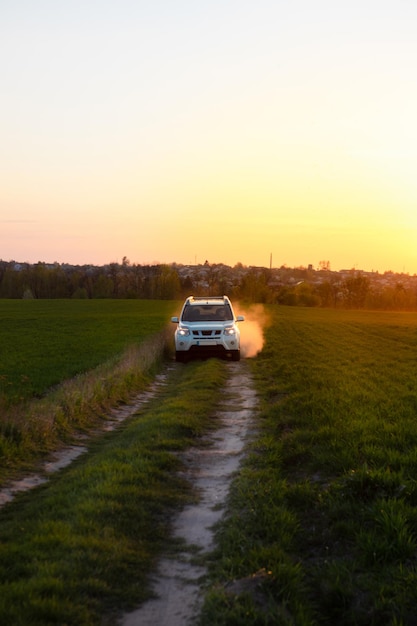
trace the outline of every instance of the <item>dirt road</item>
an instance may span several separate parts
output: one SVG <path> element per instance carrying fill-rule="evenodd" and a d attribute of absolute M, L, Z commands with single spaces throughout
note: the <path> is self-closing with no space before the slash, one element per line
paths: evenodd
<path fill-rule="evenodd" d="M 210 434 L 204 441 L 205 445 L 188 450 L 183 457 L 186 467 L 186 477 L 195 487 L 200 496 L 197 504 L 188 506 L 178 514 L 173 524 L 173 537 L 183 541 L 183 550 L 175 555 L 163 557 L 160 561 L 154 577 L 154 590 L 156 597 L 122 618 L 119 622 L 121 626 L 184 626 L 194 624 L 198 616 L 203 598 L 203 580 L 206 573 L 205 567 L 196 563 L 196 553 L 200 558 L 214 548 L 213 525 L 221 519 L 232 478 L 239 466 L 247 439 L 250 435 L 257 400 L 248 366 L 244 361 L 230 364 L 230 379 L 221 397 L 219 416 L 219 429 Z M 204 558 L 197 561 L 203 562 Z"/>
<path fill-rule="evenodd" d="M 203 439 L 202 445 L 188 450 L 182 456 L 185 468 L 185 477 L 195 488 L 199 496 L 198 502 L 183 509 L 173 521 L 173 538 L 183 541 L 183 551 L 161 558 L 154 576 L 154 591 L 156 597 L 131 613 L 124 615 L 118 623 L 122 626 L 184 626 L 195 623 L 203 598 L 203 581 L 206 571 L 204 566 L 196 564 L 196 557 L 202 557 L 199 562 L 204 562 L 204 556 L 213 549 L 213 525 L 221 519 L 232 478 L 239 466 L 247 439 L 250 433 L 257 404 L 257 400 L 247 361 L 243 360 L 237 363 L 229 363 L 230 375 L 228 382 L 219 399 L 218 428 Z M 77 457 L 88 452 L 82 441 L 79 445 L 69 447 L 52 456 L 43 466 L 41 471 L 11 483 L 0 490 L 0 507 L 14 499 L 16 493 L 29 490 L 48 481 L 50 475 L 68 465 Z M 130 403 L 117 408 L 109 415 L 104 430 L 112 430 L 121 422 L 134 414 L 156 395 L 165 384 L 171 368 L 179 366 L 173 363 L 162 374 L 157 376 L 149 391 L 141 393 Z"/>

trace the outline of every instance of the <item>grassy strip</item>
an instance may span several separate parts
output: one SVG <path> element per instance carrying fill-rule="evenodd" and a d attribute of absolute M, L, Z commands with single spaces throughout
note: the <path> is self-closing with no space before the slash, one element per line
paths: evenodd
<path fill-rule="evenodd" d="M 131 345 L 120 355 L 115 356 L 94 369 L 62 383 L 42 399 L 34 400 L 10 408 L 0 424 L 0 483 L 9 477 L 11 472 L 30 468 L 34 462 L 47 452 L 71 440 L 75 430 L 87 429 L 96 424 L 107 410 L 119 402 L 127 399 L 132 392 L 141 390 L 149 383 L 151 375 L 160 362 L 166 349 L 168 331 L 164 331 L 147 339 L 140 344 Z"/>
<path fill-rule="evenodd" d="M 267 332 L 267 346 L 253 363 L 262 404 L 258 438 L 241 473 L 233 486 L 229 515 L 218 532 L 219 548 L 213 557 L 212 578 L 215 583 L 207 595 L 201 621 L 202 625 L 287 625 L 404 626 L 414 624 L 417 601 L 417 479 L 417 321 L 414 315 L 307 310 L 272 307 L 273 322 Z"/>
<path fill-rule="evenodd" d="M 103 615 L 112 615 L 114 611 L 136 606 L 149 595 L 148 579 L 149 571 L 166 537 L 169 525 L 169 511 L 192 498 L 191 488 L 176 476 L 180 463 L 175 452 L 187 446 L 210 425 L 218 391 L 225 381 L 226 367 L 214 360 L 174 369 L 163 396 L 156 400 L 116 433 L 104 436 L 87 457 L 80 458 L 75 464 L 52 479 L 51 483 L 23 496 L 0 511 L 0 624 L 43 626 L 62 624 L 78 626 L 113 623 L 111 616 L 103 621 Z"/>

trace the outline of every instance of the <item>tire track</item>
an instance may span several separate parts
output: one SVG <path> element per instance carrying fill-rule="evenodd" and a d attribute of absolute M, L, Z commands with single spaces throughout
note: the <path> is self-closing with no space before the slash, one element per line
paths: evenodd
<path fill-rule="evenodd" d="M 203 599 L 202 582 L 207 572 L 204 566 L 195 562 L 197 553 L 199 563 L 214 547 L 213 525 L 221 519 L 233 476 L 238 469 L 244 452 L 245 445 L 253 427 L 253 419 L 257 404 L 257 399 L 248 365 L 244 361 L 229 364 L 230 378 L 221 394 L 220 403 L 221 408 L 217 413 L 220 424 L 219 429 L 204 437 L 203 446 L 192 448 L 181 456 L 186 468 L 184 475 L 193 485 L 199 495 L 199 502 L 185 507 L 173 521 L 172 538 L 181 542 L 183 549 L 177 554 L 161 558 L 155 575 L 153 589 L 156 596 L 136 610 L 123 616 L 119 622 L 120 626 L 183 626 L 194 623 L 199 614 Z"/>

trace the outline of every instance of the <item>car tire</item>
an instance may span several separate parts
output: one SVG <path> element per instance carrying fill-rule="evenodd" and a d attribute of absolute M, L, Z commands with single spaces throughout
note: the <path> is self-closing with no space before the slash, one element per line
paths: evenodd
<path fill-rule="evenodd" d="M 187 358 L 187 354 L 183 351 L 176 351 L 176 362 L 184 363 L 188 360 Z"/>
<path fill-rule="evenodd" d="M 232 352 L 232 360 L 235 361 L 239 361 L 240 359 L 240 350 L 235 350 L 233 351 Z"/>

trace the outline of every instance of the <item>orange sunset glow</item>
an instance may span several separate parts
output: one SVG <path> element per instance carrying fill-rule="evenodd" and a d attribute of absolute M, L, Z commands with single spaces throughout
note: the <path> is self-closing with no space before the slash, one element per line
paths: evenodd
<path fill-rule="evenodd" d="M 341 3 L 329 0 L 286 2 L 263 0 L 256 2 L 140 2 L 129 0 L 94 2 L 39 1 L 4 2 L 0 10 L 2 85 L 0 163 L 0 259 L 7 260 L 105 264 L 128 257 L 132 263 L 218 263 L 268 266 L 271 253 L 274 265 L 305 266 L 329 259 L 333 270 L 346 268 L 417 273 L 417 81 L 416 3 L 366 0 Z"/>

